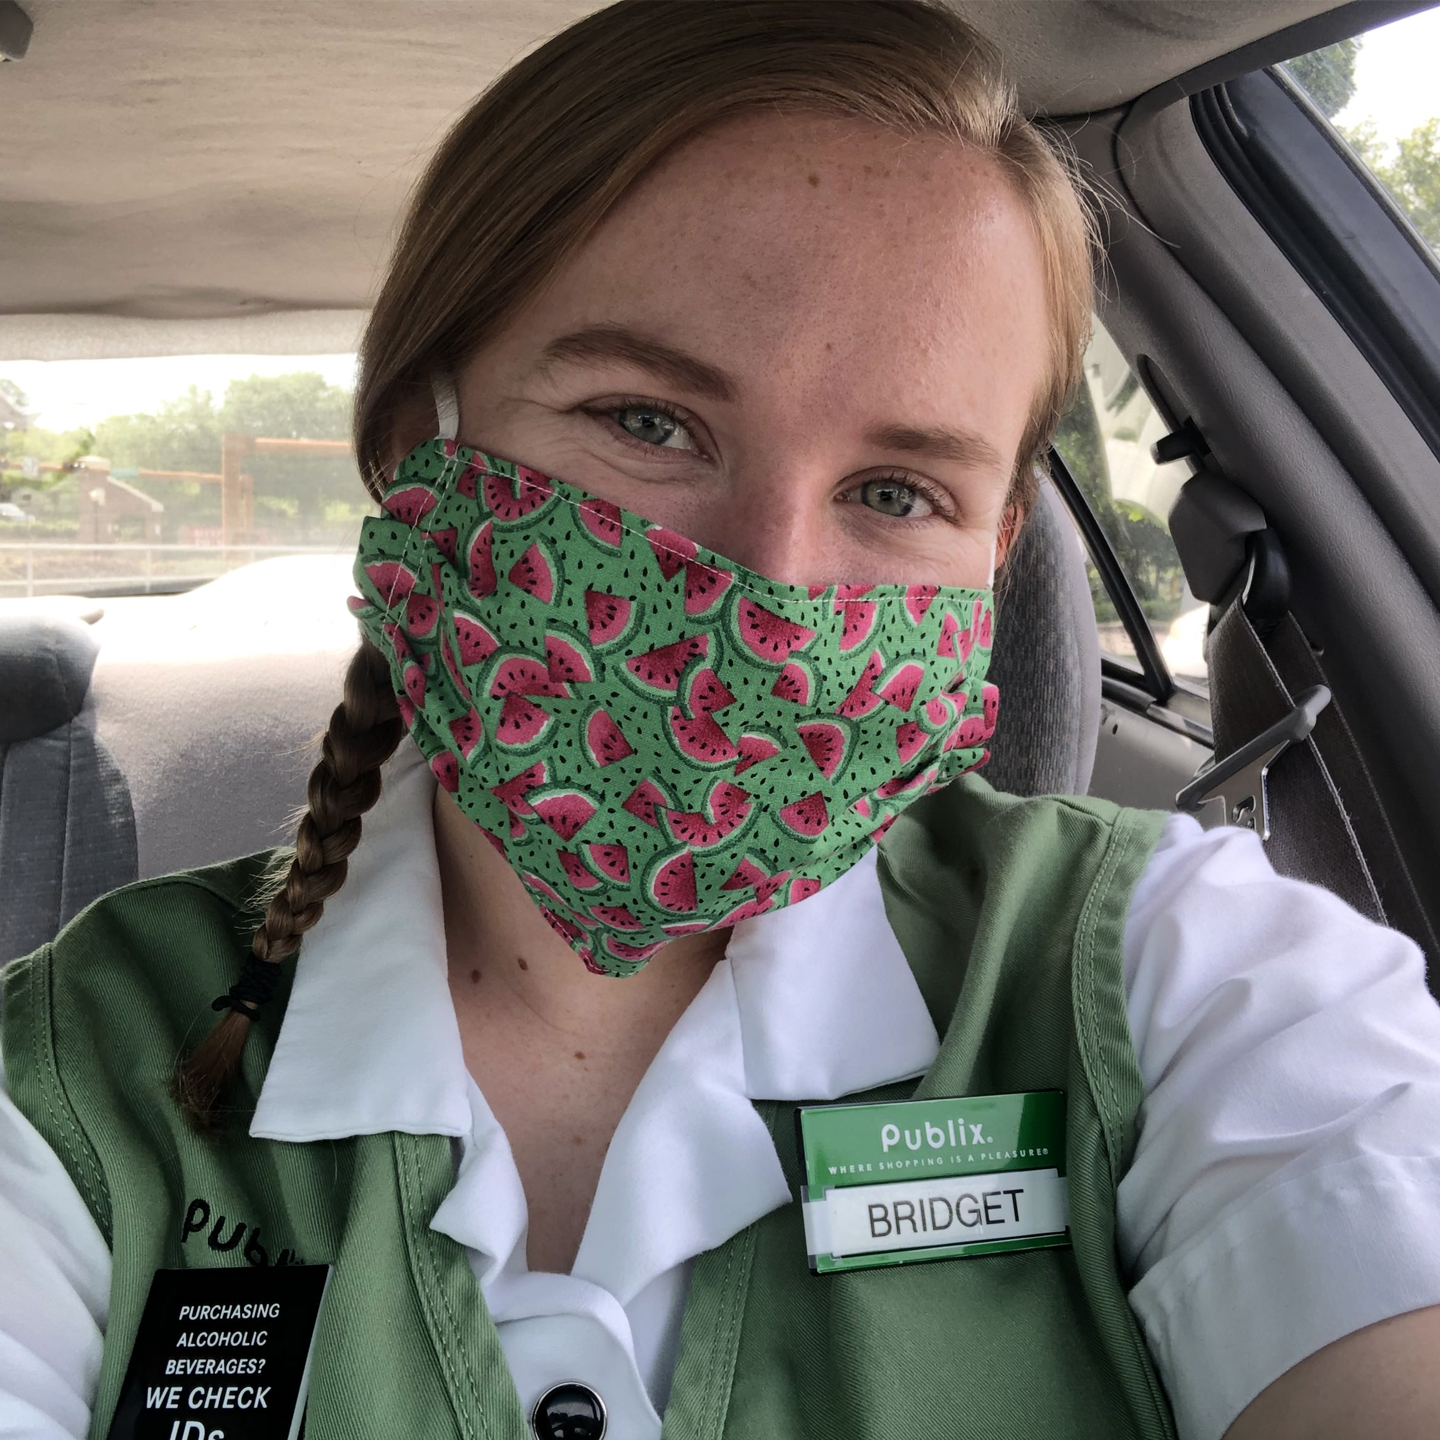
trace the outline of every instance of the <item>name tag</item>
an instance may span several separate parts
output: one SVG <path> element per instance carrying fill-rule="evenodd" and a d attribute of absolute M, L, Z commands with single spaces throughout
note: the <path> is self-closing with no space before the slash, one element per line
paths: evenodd
<path fill-rule="evenodd" d="M 1061 1090 L 906 1102 L 798 1108 L 797 1125 L 803 1176 L 802 1203 L 809 1267 L 816 1274 L 1069 1245 L 1065 1155 L 1065 1102 Z"/>
<path fill-rule="evenodd" d="M 146 1302 L 117 1409 L 108 1434 L 109 1440 L 295 1440 L 301 1427 L 316 1322 L 331 1267 L 322 1265 L 157 1270 Z"/>

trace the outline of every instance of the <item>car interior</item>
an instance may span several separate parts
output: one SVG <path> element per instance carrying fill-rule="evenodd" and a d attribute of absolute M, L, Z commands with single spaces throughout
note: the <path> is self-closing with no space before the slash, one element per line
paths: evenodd
<path fill-rule="evenodd" d="M 1004 699 L 986 778 L 1014 794 L 1084 793 L 1258 829 L 1278 869 L 1323 884 L 1434 949 L 1440 734 L 1440 144 L 1433 121 L 1389 134 L 1366 96 L 1400 84 L 1370 63 L 1404 49 L 1440 60 L 1440 10 L 1392 0 L 950 0 L 1007 57 L 1026 106 L 1073 144 L 1105 240 L 1084 389 L 1058 432 L 1038 504 L 1001 579 L 992 674 Z M 591 0 L 251 0 L 216 5 L 191 0 L 0 0 L 0 915 L 0 963 L 32 950 L 93 899 L 120 884 L 282 843 L 357 634 L 344 603 L 363 496 L 339 428 L 304 411 L 241 422 L 246 375 L 309 371 L 316 356 L 350 365 L 408 188 L 452 119 L 512 59 L 593 7 Z M 160 403 L 128 400 L 122 427 L 76 390 L 164 359 L 183 385 L 218 385 L 217 356 L 236 365 L 216 427 L 168 465 L 142 425 Z M 1403 142 L 1429 133 L 1436 177 L 1423 183 Z M 335 495 L 315 522 L 302 489 L 322 470 Z"/>

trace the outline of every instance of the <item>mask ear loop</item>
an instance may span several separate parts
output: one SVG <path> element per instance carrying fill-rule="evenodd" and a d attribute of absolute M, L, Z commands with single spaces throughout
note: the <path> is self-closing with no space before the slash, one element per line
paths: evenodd
<path fill-rule="evenodd" d="M 439 438 L 452 443 L 458 438 L 459 410 L 457 393 L 452 377 L 437 371 L 430 380 L 436 411 Z M 397 588 L 401 581 L 402 570 L 397 570 L 390 592 L 386 597 L 385 608 L 388 612 L 393 608 Z M 441 481 L 442 489 L 447 488 L 454 475 L 458 462 L 452 456 Z M 407 564 L 417 531 L 412 530 L 401 556 L 401 568 Z"/>
<path fill-rule="evenodd" d="M 457 440 L 460 417 L 457 392 L 452 378 L 442 373 L 434 373 L 430 381 L 436 409 L 439 438 L 449 441 Z"/>

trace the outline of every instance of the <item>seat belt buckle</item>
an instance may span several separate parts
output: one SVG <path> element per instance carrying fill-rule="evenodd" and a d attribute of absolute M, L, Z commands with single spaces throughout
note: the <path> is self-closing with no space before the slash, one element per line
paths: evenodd
<path fill-rule="evenodd" d="M 1318 685 L 1305 690 L 1284 717 L 1223 759 L 1208 761 L 1176 796 L 1176 808 L 1193 813 L 1217 799 L 1224 804 L 1224 823 L 1254 830 L 1264 842 L 1270 840 L 1271 832 L 1266 784 L 1269 768 L 1285 750 L 1309 737 L 1320 714 L 1330 703 L 1333 695 L 1325 685 Z"/>

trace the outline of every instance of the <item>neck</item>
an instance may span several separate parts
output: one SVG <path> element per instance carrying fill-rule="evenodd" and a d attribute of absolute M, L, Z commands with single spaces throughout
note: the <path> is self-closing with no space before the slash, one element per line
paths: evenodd
<path fill-rule="evenodd" d="M 622 979 L 593 973 L 547 923 L 514 871 L 444 790 L 436 790 L 434 822 L 452 992 L 485 995 L 487 1007 L 503 999 L 507 1008 L 516 1003 L 559 1035 L 607 1036 L 626 1049 L 653 1041 L 652 1055 L 725 952 L 728 929 L 679 938 L 662 948 L 640 972 Z"/>

